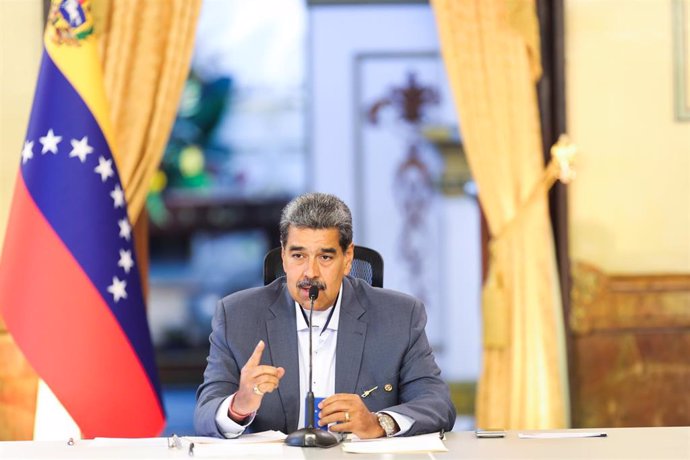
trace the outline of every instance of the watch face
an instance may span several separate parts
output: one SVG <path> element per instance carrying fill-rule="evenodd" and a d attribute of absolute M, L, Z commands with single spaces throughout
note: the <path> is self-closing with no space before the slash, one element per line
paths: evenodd
<path fill-rule="evenodd" d="M 393 419 L 389 415 L 385 414 L 377 414 L 378 420 L 380 425 L 385 432 L 386 436 L 392 436 L 395 432 L 395 423 Z"/>

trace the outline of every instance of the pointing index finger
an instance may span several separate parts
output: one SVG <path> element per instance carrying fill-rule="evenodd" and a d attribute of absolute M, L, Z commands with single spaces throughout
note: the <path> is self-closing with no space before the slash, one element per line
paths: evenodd
<path fill-rule="evenodd" d="M 263 351 L 265 347 L 265 343 L 261 339 L 256 346 L 254 351 L 246 363 L 251 366 L 258 366 L 260 362 Z"/>

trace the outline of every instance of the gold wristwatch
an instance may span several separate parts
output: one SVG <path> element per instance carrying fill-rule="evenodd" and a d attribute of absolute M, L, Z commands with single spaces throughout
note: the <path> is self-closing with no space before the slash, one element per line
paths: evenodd
<path fill-rule="evenodd" d="M 376 414 L 378 422 L 384 431 L 386 435 L 386 437 L 390 437 L 397 433 L 398 429 L 397 425 L 394 419 L 390 415 L 383 413 L 377 412 Z"/>

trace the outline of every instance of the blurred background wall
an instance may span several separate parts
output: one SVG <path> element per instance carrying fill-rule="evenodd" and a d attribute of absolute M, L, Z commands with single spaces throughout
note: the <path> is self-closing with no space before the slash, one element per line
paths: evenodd
<path fill-rule="evenodd" d="M 577 179 L 570 188 L 571 257 L 576 260 L 588 261 L 608 271 L 620 273 L 654 272 L 659 273 L 689 273 L 690 265 L 690 122 L 687 118 L 679 120 L 675 114 L 675 101 L 682 96 L 674 87 L 674 77 L 679 65 L 685 65 L 685 108 L 690 104 L 688 72 L 688 2 L 632 0 L 622 3 L 611 0 L 565 0 L 566 81 L 568 130 L 579 146 Z M 685 61 L 674 64 L 675 55 L 673 22 L 681 11 L 674 5 L 685 5 L 684 21 Z"/>

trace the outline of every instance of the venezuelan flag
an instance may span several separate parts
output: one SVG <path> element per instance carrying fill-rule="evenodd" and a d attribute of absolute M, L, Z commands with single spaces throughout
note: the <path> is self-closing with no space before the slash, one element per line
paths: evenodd
<path fill-rule="evenodd" d="M 44 50 L 29 124 L 21 155 L 19 175 L 14 193 L 0 265 L 0 312 L 11 334 L 31 365 L 51 389 L 79 426 L 84 436 L 133 437 L 159 435 L 165 423 L 156 368 L 134 249 L 132 228 L 114 154 L 114 139 L 110 122 L 88 0 L 52 0 L 44 38 Z"/>

